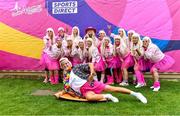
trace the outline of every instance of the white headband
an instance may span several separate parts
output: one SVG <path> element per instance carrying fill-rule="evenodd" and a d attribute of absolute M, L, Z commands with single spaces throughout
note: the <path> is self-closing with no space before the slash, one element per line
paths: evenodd
<path fill-rule="evenodd" d="M 99 34 L 102 33 L 106 34 L 104 30 L 100 30 L 99 33 Z"/>
<path fill-rule="evenodd" d="M 115 35 L 114 37 L 114 41 L 115 39 L 119 39 L 120 41 L 121 37 L 119 35 Z"/>
<path fill-rule="evenodd" d="M 110 38 L 106 36 L 102 39 L 104 40 L 108 40 L 110 43 Z"/>
<path fill-rule="evenodd" d="M 58 30 L 59 31 L 64 31 L 64 28 L 63 27 L 59 27 Z"/>
<path fill-rule="evenodd" d="M 49 28 L 46 30 L 47 32 L 50 31 L 54 32 L 55 31 L 51 28 Z"/>
<path fill-rule="evenodd" d="M 151 38 L 147 36 L 145 36 L 142 40 L 142 41 L 147 40 L 149 40 L 150 43 L 152 43 Z"/>
<path fill-rule="evenodd" d="M 118 31 L 118 33 L 121 31 L 125 32 L 125 30 L 121 28 L 119 28 Z"/>
<path fill-rule="evenodd" d="M 68 61 L 72 67 L 72 63 L 67 59 L 69 58 L 64 57 L 59 60 L 60 66 L 62 66 L 63 61 Z"/>
<path fill-rule="evenodd" d="M 134 37 L 138 37 L 140 40 L 140 35 L 138 33 L 135 33 L 131 36 Z"/>
<path fill-rule="evenodd" d="M 130 30 L 129 29 L 128 34 L 131 33 L 133 33 L 134 35 L 135 31 L 134 30 Z"/>

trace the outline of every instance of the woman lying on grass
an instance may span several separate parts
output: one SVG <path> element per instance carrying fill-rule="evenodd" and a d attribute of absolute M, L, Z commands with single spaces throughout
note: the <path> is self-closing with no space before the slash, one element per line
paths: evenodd
<path fill-rule="evenodd" d="M 125 94 L 129 94 L 136 97 L 138 99 L 143 103 L 145 104 L 147 103 L 147 99 L 140 93 L 138 93 L 122 87 L 116 87 L 104 84 L 95 80 L 94 78 L 95 73 L 94 68 L 92 63 L 82 64 L 76 65 L 72 70 L 72 65 L 70 61 L 66 58 L 61 58 L 60 61 L 60 65 L 64 72 L 63 82 L 64 84 L 64 90 L 61 92 L 54 95 L 57 96 L 57 97 L 64 94 L 64 93 L 68 92 L 69 94 L 80 95 L 87 99 L 89 101 L 98 101 L 102 99 L 105 99 L 110 100 L 114 102 L 119 102 L 119 100 L 115 97 L 110 94 L 100 94 L 103 92 L 116 92 Z"/>

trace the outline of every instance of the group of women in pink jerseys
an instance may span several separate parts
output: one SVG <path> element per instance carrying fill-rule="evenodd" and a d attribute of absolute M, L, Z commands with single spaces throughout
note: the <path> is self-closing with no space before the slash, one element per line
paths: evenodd
<path fill-rule="evenodd" d="M 51 84 L 59 84 L 59 72 L 60 68 L 59 59 L 63 57 L 67 57 L 71 62 L 73 66 L 83 63 L 93 63 L 95 70 L 97 74 L 98 81 L 108 84 L 118 83 L 121 86 L 129 86 L 128 77 L 128 68 L 133 67 L 134 71 L 133 72 L 136 78 L 136 84 L 135 88 L 139 88 L 147 85 L 146 84 L 143 73 L 142 72 L 146 71 L 150 71 L 154 80 L 153 86 L 151 87 L 153 91 L 157 91 L 160 89 L 160 85 L 159 76 L 158 72 L 165 72 L 174 64 L 174 60 L 169 56 L 164 54 L 158 47 L 158 46 L 153 43 L 149 37 L 145 37 L 141 38 L 137 32 L 130 30 L 126 33 L 124 29 L 120 28 L 117 35 L 112 33 L 109 30 L 109 37 L 104 30 L 100 30 L 97 37 L 96 34 L 96 29 L 92 27 L 88 27 L 85 31 L 86 33 L 83 39 L 80 35 L 80 29 L 76 26 L 72 27 L 72 32 L 69 36 L 63 27 L 58 27 L 58 34 L 55 36 L 54 30 L 51 28 L 46 29 L 46 34 L 43 39 L 44 43 L 44 48 L 42 53 L 41 64 L 44 65 L 46 74 L 45 73 L 45 78 L 44 82 L 46 83 L 50 81 Z M 114 43 L 113 45 L 110 38 L 114 38 Z M 48 79 L 48 72 L 50 73 Z"/>

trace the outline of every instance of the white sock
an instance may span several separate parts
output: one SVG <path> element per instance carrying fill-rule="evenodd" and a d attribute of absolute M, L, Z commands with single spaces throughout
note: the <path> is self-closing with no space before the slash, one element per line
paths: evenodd
<path fill-rule="evenodd" d="M 138 99 L 143 103 L 146 104 L 147 103 L 147 99 L 140 93 L 134 92 L 133 91 L 129 94 L 133 96 L 134 96 Z"/>
<path fill-rule="evenodd" d="M 129 94 L 136 97 L 137 96 L 137 92 L 130 91 L 132 92 Z"/>
<path fill-rule="evenodd" d="M 119 102 L 118 98 L 115 97 L 110 94 L 103 94 L 103 97 L 106 99 L 110 100 L 114 102 Z"/>

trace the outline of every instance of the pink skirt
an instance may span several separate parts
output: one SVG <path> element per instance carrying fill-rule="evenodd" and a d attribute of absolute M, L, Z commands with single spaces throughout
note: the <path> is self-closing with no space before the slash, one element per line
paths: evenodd
<path fill-rule="evenodd" d="M 108 66 L 106 67 L 111 68 L 115 68 L 113 69 L 117 68 L 120 68 L 121 66 L 121 62 L 119 58 L 120 57 L 114 56 L 116 57 L 106 59 L 107 64 Z"/>
<path fill-rule="evenodd" d="M 145 58 L 140 58 L 138 61 L 139 69 L 142 71 L 146 71 L 151 69 L 149 68 L 151 68 L 153 64 L 148 60 L 143 59 Z"/>
<path fill-rule="evenodd" d="M 96 81 L 95 80 L 93 86 L 91 86 L 89 82 L 86 82 L 80 89 L 82 95 L 85 96 L 87 92 L 92 91 L 97 94 L 101 94 L 105 88 L 106 85 L 100 82 Z"/>
<path fill-rule="evenodd" d="M 128 68 L 134 66 L 135 63 L 132 55 L 129 53 L 124 59 L 123 57 L 124 61 L 123 63 L 122 61 L 122 67 L 120 68 Z"/>
<path fill-rule="evenodd" d="M 105 63 L 102 58 L 98 61 L 100 62 L 95 62 L 94 65 L 94 69 L 97 71 L 104 71 L 106 67 Z"/>
<path fill-rule="evenodd" d="M 158 69 L 159 72 L 166 72 L 169 68 L 173 67 L 172 66 L 175 62 L 173 58 L 167 55 L 165 55 L 163 59 L 160 61 L 156 63 L 152 66 L 151 71 L 151 73 L 154 68 Z"/>
<path fill-rule="evenodd" d="M 43 53 L 40 61 L 40 64 L 44 65 L 45 67 L 46 68 L 50 70 L 59 70 L 60 69 L 60 65 L 59 64 L 58 59 L 53 59 L 49 57 L 46 53 Z"/>

